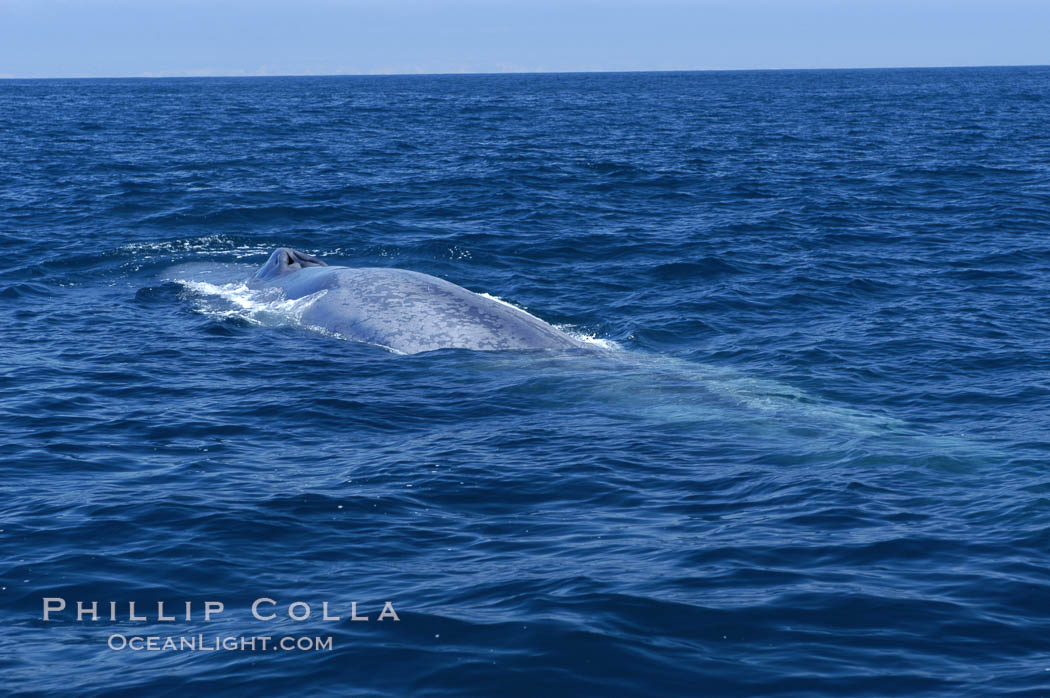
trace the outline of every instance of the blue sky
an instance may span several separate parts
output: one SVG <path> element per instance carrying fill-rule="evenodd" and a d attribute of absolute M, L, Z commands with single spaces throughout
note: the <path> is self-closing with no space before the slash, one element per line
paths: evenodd
<path fill-rule="evenodd" d="M 325 74 L 864 67 L 1050 64 L 1050 0 L 559 0 L 210 0 L 0 0 L 0 77 Z"/>

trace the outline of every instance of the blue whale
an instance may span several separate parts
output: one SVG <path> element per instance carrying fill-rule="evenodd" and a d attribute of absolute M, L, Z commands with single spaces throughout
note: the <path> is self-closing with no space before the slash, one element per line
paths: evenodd
<path fill-rule="evenodd" d="M 302 324 L 338 334 L 346 339 L 374 344 L 406 354 L 449 348 L 480 350 L 581 349 L 588 345 L 524 311 L 491 298 L 479 295 L 445 280 L 418 272 L 389 268 L 357 268 L 328 265 L 317 257 L 287 248 L 278 248 L 247 284 L 252 289 L 279 288 L 286 299 L 293 300 L 316 295 L 299 317 Z"/>

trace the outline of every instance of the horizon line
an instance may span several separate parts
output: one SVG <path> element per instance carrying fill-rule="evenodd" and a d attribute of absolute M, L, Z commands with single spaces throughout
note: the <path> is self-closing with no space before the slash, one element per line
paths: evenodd
<path fill-rule="evenodd" d="M 960 64 L 956 65 L 926 65 L 910 66 L 906 65 L 890 66 L 775 68 L 767 67 L 737 68 L 720 68 L 716 67 L 612 70 L 517 70 L 470 72 L 463 71 L 447 72 L 398 72 L 328 73 L 269 73 L 251 74 L 246 72 L 205 74 L 186 73 L 89 76 L 85 75 L 69 75 L 21 76 L 0 74 L 0 81 L 35 80 L 133 80 L 197 79 L 340 77 L 435 77 L 458 76 L 536 75 L 627 74 L 660 73 L 736 72 L 794 72 L 847 71 L 910 70 L 982 69 L 997 68 L 1047 68 L 1050 64 Z"/>

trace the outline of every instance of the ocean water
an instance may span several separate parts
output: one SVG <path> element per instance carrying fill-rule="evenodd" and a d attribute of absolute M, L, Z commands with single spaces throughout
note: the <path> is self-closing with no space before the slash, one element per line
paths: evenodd
<path fill-rule="evenodd" d="M 0 445 L 0 692 L 13 695 L 384 695 L 1045 696 L 1050 683 L 1050 68 L 926 70 L 206 79 L 0 81 Z M 456 349 L 404 356 L 303 328 L 294 303 L 254 295 L 239 284 L 278 246 L 294 247 L 346 266 L 389 266 L 426 272 L 516 305 L 593 344 L 597 352 L 489 353 Z M 321 638 L 318 649 L 200 650 L 218 638 Z M 199 638 L 198 649 L 132 649 L 133 638 Z M 98 601 L 100 619 L 76 618 L 76 601 Z M 67 603 L 43 621 L 44 598 Z M 205 621 L 205 602 L 224 604 Z"/>

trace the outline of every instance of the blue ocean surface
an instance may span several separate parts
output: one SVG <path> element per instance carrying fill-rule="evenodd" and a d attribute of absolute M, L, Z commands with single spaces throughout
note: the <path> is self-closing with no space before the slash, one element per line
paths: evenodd
<path fill-rule="evenodd" d="M 8 695 L 721 696 L 1047 696 L 1050 684 L 1050 67 L 906 70 L 23 81 L 0 81 L 0 610 L 0 692 Z M 591 352 L 480 352 L 457 349 L 402 355 L 303 327 L 296 303 L 254 294 L 241 283 L 281 245 L 336 263 L 423 271 L 520 307 L 595 347 Z M 275 647 L 285 637 L 317 647 Z"/>

